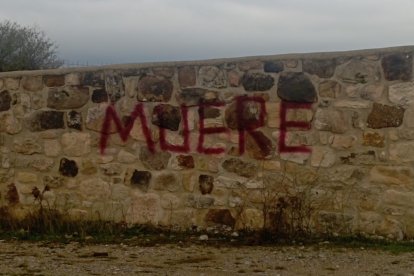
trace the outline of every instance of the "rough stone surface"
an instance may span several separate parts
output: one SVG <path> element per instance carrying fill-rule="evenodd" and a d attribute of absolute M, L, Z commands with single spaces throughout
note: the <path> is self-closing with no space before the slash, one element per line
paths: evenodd
<path fill-rule="evenodd" d="M 24 77 L 22 78 L 23 88 L 28 91 L 38 91 L 42 89 L 43 87 L 43 80 L 42 76 L 36 76 L 32 77 Z"/>
<path fill-rule="evenodd" d="M 278 73 L 284 70 L 284 66 L 283 62 L 279 61 L 268 61 L 264 63 L 264 72 L 271 73 Z"/>
<path fill-rule="evenodd" d="M 53 108 L 57 110 L 70 109 L 78 108 L 84 106 L 88 102 L 89 98 L 89 89 L 85 87 L 81 87 L 77 88 L 73 87 L 65 87 L 60 89 L 49 89 L 48 96 L 47 105 L 49 108 Z"/>
<path fill-rule="evenodd" d="M 257 173 L 258 167 L 252 163 L 248 163 L 236 158 L 226 159 L 222 164 L 222 166 L 226 171 L 234 173 L 244 177 L 250 177 L 248 178 L 254 177 Z"/>
<path fill-rule="evenodd" d="M 370 181 L 377 183 L 380 183 L 388 185 L 399 185 L 403 186 L 413 184 L 413 171 L 409 167 L 397 166 L 374 166 L 370 171 Z"/>
<path fill-rule="evenodd" d="M 205 221 L 209 226 L 209 224 L 214 225 L 224 225 L 232 227 L 234 227 L 236 221 L 234 217 L 232 215 L 229 209 L 210 209 L 206 215 L 205 217 Z"/>
<path fill-rule="evenodd" d="M 178 165 L 183 168 L 191 169 L 195 167 L 194 162 L 194 158 L 192 156 L 188 155 L 178 155 L 176 158 L 178 162 Z"/>
<path fill-rule="evenodd" d="M 73 110 L 67 113 L 67 124 L 68 128 L 70 128 L 78 130 L 82 130 L 82 114 L 79 112 Z"/>
<path fill-rule="evenodd" d="M 141 153 L 140 151 L 139 157 L 143 164 L 150 169 L 155 170 L 162 170 L 166 168 L 168 164 L 171 154 L 168 152 L 160 152 L 152 153 L 145 147 L 141 149 Z"/>
<path fill-rule="evenodd" d="M 412 74 L 412 54 L 406 54 L 403 53 L 399 54 L 393 54 L 387 55 L 383 57 L 381 62 L 384 73 L 385 78 L 389 81 L 399 80 L 406 81 L 411 80 Z"/>
<path fill-rule="evenodd" d="M 165 102 L 170 100 L 172 94 L 173 86 L 170 80 L 161 77 L 151 76 L 146 76 L 139 80 L 138 87 L 138 93 L 137 98 L 139 101 L 160 102 Z"/>
<path fill-rule="evenodd" d="M 283 100 L 290 102 L 311 103 L 316 101 L 317 95 L 315 88 L 312 83 L 306 75 L 302 73 L 286 72 L 288 73 L 282 73 L 279 78 L 278 84 L 278 88 L 277 92 L 279 97 Z"/>
<path fill-rule="evenodd" d="M 205 103 L 214 103 L 219 102 L 218 92 L 201 88 L 186 88 L 188 89 L 183 89 L 178 93 L 177 97 L 177 101 L 181 104 L 191 105 L 195 105 Z"/>
<path fill-rule="evenodd" d="M 52 129 L 61 129 L 65 127 L 64 124 L 64 112 L 54 111 L 38 111 L 33 114 L 28 122 L 29 129 L 34 132 L 47 130 Z"/>
<path fill-rule="evenodd" d="M 42 148 L 38 141 L 36 139 L 30 138 L 26 138 L 22 139 L 18 139 L 14 140 L 13 147 L 14 151 L 21 154 L 30 155 L 36 153 L 40 153 L 42 152 Z"/>
<path fill-rule="evenodd" d="M 156 177 L 154 181 L 153 188 L 153 189 L 157 190 L 161 190 L 173 192 L 179 190 L 180 187 L 179 182 L 176 175 L 172 173 L 165 173 Z"/>
<path fill-rule="evenodd" d="M 214 184 L 214 177 L 209 175 L 200 175 L 199 178 L 199 189 L 201 193 L 201 194 L 205 195 L 206 194 L 211 194 L 212 190 L 213 192 Z"/>
<path fill-rule="evenodd" d="M 5 91 L 0 92 L 0 112 L 2 111 L 6 111 L 10 109 L 11 105 L 11 101 L 12 101 L 10 93 L 7 90 Z"/>
<path fill-rule="evenodd" d="M 342 111 L 331 109 L 318 109 L 315 114 L 314 127 L 319 130 L 324 131 L 330 131 L 334 133 L 345 133 L 349 128 L 349 124 L 348 120 L 346 116 Z"/>
<path fill-rule="evenodd" d="M 365 146 L 369 146 L 383 148 L 385 145 L 385 137 L 382 135 L 376 132 L 365 132 L 363 135 L 363 145 Z"/>
<path fill-rule="evenodd" d="M 152 121 L 153 124 L 158 126 L 162 128 L 168 129 L 173 131 L 177 131 L 179 127 L 181 120 L 181 115 L 180 108 L 167 104 L 161 104 L 156 106 L 155 106 L 153 110 Z"/>
<path fill-rule="evenodd" d="M 331 167 L 335 164 L 336 158 L 336 156 L 333 150 L 328 147 L 324 147 L 318 146 L 320 147 L 312 147 L 311 166 L 316 167 Z"/>
<path fill-rule="evenodd" d="M 73 157 L 76 156 L 81 156 L 85 155 L 89 153 L 91 149 L 90 148 L 91 139 L 89 133 L 85 133 L 69 132 L 71 133 L 66 133 L 62 135 L 61 143 L 62 147 L 62 149 L 65 155 Z"/>
<path fill-rule="evenodd" d="M 152 175 L 149 171 L 144 171 L 134 170 L 130 176 L 129 179 L 129 184 L 133 186 L 134 187 L 136 187 L 145 192 L 147 191 L 149 186 Z"/>
<path fill-rule="evenodd" d="M 22 129 L 22 126 L 21 121 L 16 118 L 13 114 L 9 113 L 3 113 L 1 114 L 0 115 L 0 132 L 5 132 L 9 134 L 15 134 L 19 133 Z"/>
<path fill-rule="evenodd" d="M 183 66 L 185 67 L 180 67 L 178 70 L 178 78 L 181 89 L 182 88 L 188 87 L 195 86 L 196 82 L 196 75 L 195 68 L 190 66 Z"/>
<path fill-rule="evenodd" d="M 414 82 L 408 82 L 404 83 L 399 83 L 391 85 L 389 88 L 388 96 L 390 101 L 391 102 L 398 105 L 403 106 L 409 106 L 414 104 Z"/>
<path fill-rule="evenodd" d="M 255 131 L 254 136 L 254 137 L 251 135 L 247 135 L 246 144 L 246 150 L 247 152 L 252 158 L 257 159 L 264 159 L 270 157 L 274 150 L 274 147 L 272 142 L 263 132 L 259 131 Z"/>
<path fill-rule="evenodd" d="M 47 87 L 57 87 L 65 85 L 65 79 L 64 75 L 49 75 L 44 77 L 44 82 Z"/>
<path fill-rule="evenodd" d="M 108 102 L 109 99 L 108 94 L 105 89 L 99 88 L 101 89 L 97 89 L 93 90 L 91 100 L 95 103 L 99 103 Z"/>
<path fill-rule="evenodd" d="M 266 91 L 271 89 L 274 85 L 274 78 L 271 76 L 266 74 L 258 73 L 245 73 L 241 81 L 243 86 L 246 91 Z"/>
<path fill-rule="evenodd" d="M 240 74 L 236 71 L 232 70 L 233 71 L 228 72 L 227 76 L 228 80 L 229 86 L 233 87 L 237 87 L 239 86 L 241 82 L 241 78 Z"/>
<path fill-rule="evenodd" d="M 340 79 L 344 82 L 348 83 L 357 84 L 361 84 L 377 82 L 380 80 L 380 70 L 378 65 L 374 62 L 359 60 L 351 60 L 351 61 L 339 67 L 338 67 L 336 75 Z"/>
<path fill-rule="evenodd" d="M 148 224 L 157 225 L 161 218 L 162 210 L 160 199 L 159 195 L 152 193 L 142 195 L 137 193 L 132 197 L 131 204 L 128 210 L 126 216 L 127 223 L 144 224 Z"/>
<path fill-rule="evenodd" d="M 263 110 L 261 110 L 261 104 L 255 101 L 247 101 L 242 104 L 243 105 L 238 107 L 236 103 L 231 103 L 233 104 L 228 105 L 225 111 L 225 120 L 229 128 L 234 130 L 241 129 L 254 129 L 261 126 L 260 115 Z M 240 116 L 241 120 L 238 119 Z"/>
<path fill-rule="evenodd" d="M 331 59 L 315 59 L 311 60 L 303 60 L 302 64 L 303 70 L 303 71 L 308 73 L 310 74 L 314 74 L 322 78 L 329 78 L 333 76 L 336 66 L 336 61 Z"/>
<path fill-rule="evenodd" d="M 70 160 L 66 158 L 63 158 L 60 160 L 59 171 L 63 176 L 71 177 L 75 177 L 78 173 L 78 168 L 77 164 L 74 160 Z"/>
<path fill-rule="evenodd" d="M 335 98 L 339 95 L 341 91 L 341 87 L 339 83 L 335 81 L 329 80 L 325 81 L 324 81 L 319 84 L 319 95 L 320 97 L 331 98 Z"/>
<path fill-rule="evenodd" d="M 405 109 L 401 107 L 385 105 L 374 103 L 371 111 L 367 119 L 367 126 L 370 128 L 376 129 L 392 127 L 397 127 L 401 125 L 403 121 L 404 113 Z"/>
<path fill-rule="evenodd" d="M 227 86 L 227 79 L 224 71 L 219 68 L 215 66 L 204 66 L 199 69 L 199 77 L 202 85 L 206 87 L 215 88 L 223 88 Z"/>
<path fill-rule="evenodd" d="M 407 162 L 414 161 L 414 141 L 409 141 L 405 142 L 393 143 L 390 145 L 389 152 L 389 158 L 394 161 L 405 162 Z"/>

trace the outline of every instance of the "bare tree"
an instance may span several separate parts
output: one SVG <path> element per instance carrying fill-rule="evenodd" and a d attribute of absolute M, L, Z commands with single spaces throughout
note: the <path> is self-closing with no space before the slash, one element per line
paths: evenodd
<path fill-rule="evenodd" d="M 63 61 L 58 58 L 57 53 L 57 45 L 48 38 L 43 31 L 40 30 L 36 27 L 26 27 L 10 21 L 0 22 L 0 72 L 20 70 L 30 70 L 56 68 L 62 65 Z"/>

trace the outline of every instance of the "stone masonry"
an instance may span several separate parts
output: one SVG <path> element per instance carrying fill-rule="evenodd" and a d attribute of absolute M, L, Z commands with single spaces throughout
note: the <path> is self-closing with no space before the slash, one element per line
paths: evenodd
<path fill-rule="evenodd" d="M 0 73 L 0 205 L 8 205 L 20 216 L 35 206 L 33 190 L 45 191 L 43 201 L 75 218 L 99 218 L 130 223 L 150 223 L 156 225 L 175 225 L 182 228 L 224 225 L 231 228 L 262 228 L 264 222 L 263 209 L 277 210 L 277 202 L 269 202 L 268 198 L 297 198 L 310 204 L 309 217 L 312 229 L 319 232 L 360 233 L 397 239 L 414 238 L 414 110 L 413 47 L 394 48 L 332 53 L 286 55 L 173 63 L 162 63 Z"/>

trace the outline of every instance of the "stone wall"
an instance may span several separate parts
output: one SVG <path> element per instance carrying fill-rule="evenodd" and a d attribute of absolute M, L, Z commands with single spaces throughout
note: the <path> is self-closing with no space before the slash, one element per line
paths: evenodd
<path fill-rule="evenodd" d="M 41 195 L 44 202 L 75 217 L 94 217 L 131 223 L 150 223 L 158 225 L 177 225 L 181 227 L 223 225 L 234 228 L 261 228 L 264 222 L 263 209 L 270 210 L 266 221 L 274 219 L 272 215 L 284 203 L 295 198 L 301 202 L 311 226 L 316 231 L 333 231 L 341 233 L 363 233 L 400 239 L 414 237 L 414 115 L 413 46 L 348 52 L 286 55 L 203 61 L 110 66 L 106 67 L 0 73 L 0 183 L 1 205 L 11 206 L 16 213 L 23 213 L 37 204 L 35 197 Z"/>

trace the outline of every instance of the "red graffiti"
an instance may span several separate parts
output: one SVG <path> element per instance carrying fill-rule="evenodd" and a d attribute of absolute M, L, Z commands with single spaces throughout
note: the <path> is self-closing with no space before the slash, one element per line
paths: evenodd
<path fill-rule="evenodd" d="M 228 129 L 224 127 L 212 127 L 206 128 L 204 124 L 205 116 L 205 109 L 208 107 L 213 106 L 217 107 L 224 106 L 224 103 L 213 103 L 211 104 L 203 104 L 199 105 L 198 111 L 199 117 L 199 136 L 197 150 L 199 153 L 210 154 L 219 154 L 224 152 L 226 150 L 223 148 L 205 148 L 204 145 L 204 141 L 205 135 L 211 134 L 215 134 L 224 133 L 228 132 Z"/>
<path fill-rule="evenodd" d="M 311 103 L 298 103 L 286 102 L 282 101 L 280 112 L 280 125 L 279 148 L 279 153 L 307 153 L 311 152 L 311 148 L 304 146 L 286 146 L 286 135 L 289 128 L 294 128 L 305 129 L 307 130 L 311 128 L 311 124 L 309 122 L 301 121 L 287 121 L 286 117 L 288 109 L 311 109 L 312 105 Z"/>
<path fill-rule="evenodd" d="M 190 134 L 188 120 L 188 107 L 183 105 L 181 107 L 181 113 L 183 120 L 183 128 L 182 132 L 183 140 L 184 140 L 182 145 L 174 145 L 169 143 L 166 138 L 166 129 L 161 127 L 159 127 L 160 142 L 160 146 L 161 150 L 166 151 L 168 151 L 180 153 L 186 153 L 190 151 Z"/>
<path fill-rule="evenodd" d="M 101 132 L 100 147 L 101 154 L 103 154 L 106 148 L 110 133 L 111 125 L 111 121 L 114 121 L 116 129 L 120 136 L 121 140 L 125 142 L 128 138 L 133 126 L 135 120 L 138 116 L 140 118 L 142 130 L 146 140 L 148 148 L 151 152 L 155 152 L 155 144 L 151 136 L 149 127 L 148 127 L 146 118 L 142 104 L 137 104 L 134 109 L 130 116 L 126 118 L 125 127 L 123 124 L 117 114 L 115 109 L 113 105 L 109 105 L 106 110 L 104 121 Z"/>
<path fill-rule="evenodd" d="M 264 126 L 266 113 L 265 102 L 262 97 L 253 97 L 241 96 L 236 98 L 237 123 L 239 135 L 239 154 L 242 155 L 245 151 L 245 137 L 246 131 L 256 142 L 256 143 L 260 145 L 260 137 L 255 130 L 256 129 Z M 244 110 L 247 102 L 255 102 L 259 104 L 260 108 L 257 112 L 257 116 L 253 118 L 246 118 L 244 114 L 245 114 Z"/>
<path fill-rule="evenodd" d="M 264 98 L 255 96 L 251 97 L 245 96 L 240 96 L 235 98 L 236 104 L 236 113 L 237 128 L 239 136 L 239 154 L 242 155 L 245 151 L 246 135 L 250 135 L 255 141 L 260 148 L 261 146 L 262 134 L 256 130 L 264 126 L 267 113 Z M 131 114 L 122 121 L 119 117 L 113 105 L 109 105 L 106 110 L 104 121 L 101 132 L 100 145 L 101 154 L 104 154 L 111 131 L 111 123 L 114 122 L 116 130 L 123 142 L 127 141 L 134 124 L 135 120 L 139 118 L 141 125 L 141 129 L 146 141 L 148 149 L 153 153 L 155 152 L 155 143 L 150 130 L 144 108 L 142 103 L 138 103 L 135 107 Z M 309 122 L 301 121 L 289 121 L 286 119 L 287 111 L 291 109 L 310 109 L 313 104 L 307 103 L 294 103 L 282 102 L 280 110 L 280 126 L 279 149 L 280 153 L 292 152 L 309 153 L 311 149 L 305 146 L 286 146 L 286 135 L 289 128 L 310 129 L 311 125 Z M 225 127 L 205 127 L 205 110 L 210 107 L 221 107 L 225 105 L 224 103 L 203 103 L 193 107 L 198 107 L 199 122 L 197 152 L 205 154 L 219 154 L 225 152 L 225 148 L 219 147 L 205 147 L 205 136 L 214 134 L 229 133 L 229 129 Z M 167 151 L 181 153 L 186 153 L 190 152 L 190 136 L 188 112 L 189 106 L 181 105 L 182 128 L 181 133 L 184 142 L 180 145 L 171 144 L 167 139 L 167 129 L 159 126 L 160 148 L 163 151 Z M 155 114 L 161 111 L 154 110 Z"/>

